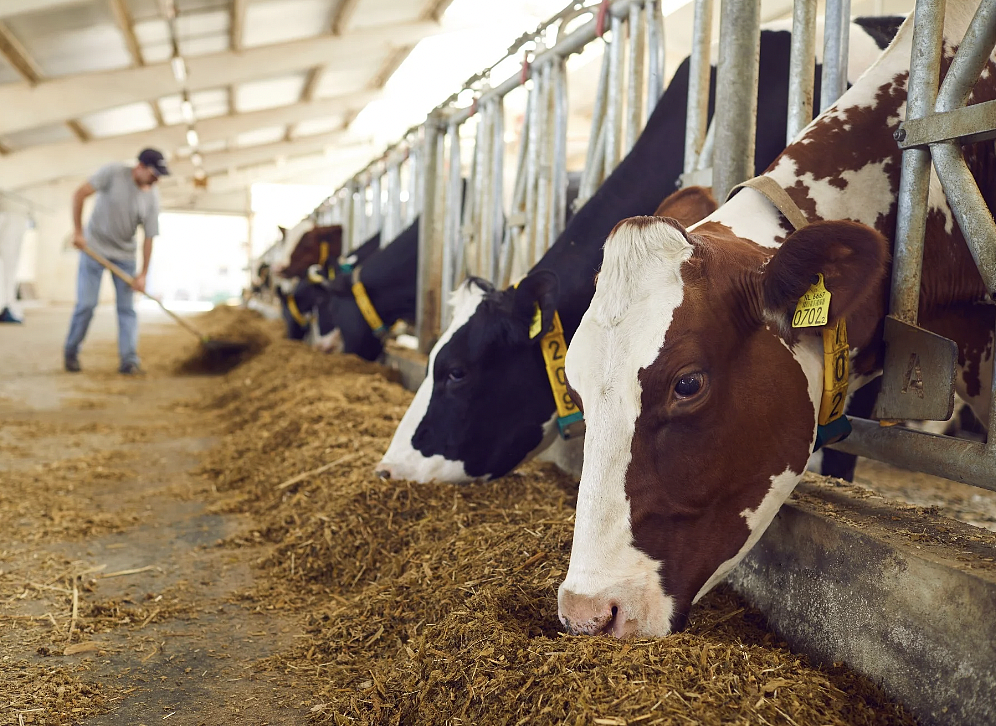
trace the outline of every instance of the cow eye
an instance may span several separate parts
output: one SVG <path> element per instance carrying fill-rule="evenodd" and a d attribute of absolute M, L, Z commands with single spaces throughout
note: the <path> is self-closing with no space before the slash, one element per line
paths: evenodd
<path fill-rule="evenodd" d="M 463 380 L 466 375 L 466 371 L 464 369 L 456 368 L 450 370 L 448 374 L 448 380 L 454 382 L 458 382 Z"/>
<path fill-rule="evenodd" d="M 698 394 L 702 387 L 703 379 L 702 374 L 696 373 L 683 375 L 676 383 L 674 389 L 676 395 L 680 398 L 688 398 Z"/>

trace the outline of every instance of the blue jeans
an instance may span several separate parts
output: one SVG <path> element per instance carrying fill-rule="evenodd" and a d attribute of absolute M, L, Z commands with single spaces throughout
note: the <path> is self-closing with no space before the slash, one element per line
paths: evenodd
<path fill-rule="evenodd" d="M 77 288 L 77 302 L 73 313 L 64 351 L 67 356 L 76 356 L 87 331 L 99 298 L 99 292 L 104 269 L 100 264 L 81 252 L 78 271 Z M 137 352 L 138 330 L 137 315 L 134 308 L 132 288 L 115 276 L 111 276 L 115 286 L 118 323 L 118 346 L 120 361 L 122 366 L 132 363 L 139 364 Z M 134 276 L 136 271 L 136 260 L 113 260 L 113 262 L 130 276 Z"/>

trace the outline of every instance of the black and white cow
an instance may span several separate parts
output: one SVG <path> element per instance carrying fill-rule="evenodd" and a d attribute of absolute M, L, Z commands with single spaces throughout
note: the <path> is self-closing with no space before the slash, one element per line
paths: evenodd
<path fill-rule="evenodd" d="M 405 415 L 378 469 L 380 475 L 421 481 L 463 481 L 501 476 L 556 440 L 555 406 L 538 341 L 527 335 L 536 305 L 559 313 L 568 344 L 592 298 L 595 275 L 601 265 L 603 243 L 615 224 L 626 217 L 652 214 L 662 198 L 674 190 L 683 168 L 685 122 L 689 64 L 687 58 L 680 66 L 632 150 L 565 229 L 564 233 L 516 288 L 498 291 L 470 279 L 453 295 L 454 319 L 431 352 L 427 377 Z M 760 174 L 785 147 L 791 32 L 767 29 L 761 32 L 758 114 L 755 169 Z M 849 47 L 849 75 L 852 80 L 873 63 L 903 20 L 897 17 L 854 21 L 851 27 Z"/>
<path fill-rule="evenodd" d="M 340 295 L 349 293 L 352 270 L 364 263 L 380 249 L 381 232 L 378 231 L 354 251 L 340 258 L 330 267 L 312 266 L 308 272 L 308 276 L 300 280 L 294 290 L 294 297 L 300 309 L 309 313 L 315 319 L 318 337 L 314 343 L 316 347 L 328 351 L 341 352 L 341 336 L 337 333 L 336 314 Z"/>

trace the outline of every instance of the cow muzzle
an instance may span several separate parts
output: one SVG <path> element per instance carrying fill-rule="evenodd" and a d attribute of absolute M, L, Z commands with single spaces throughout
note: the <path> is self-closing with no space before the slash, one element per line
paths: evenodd
<path fill-rule="evenodd" d="M 638 581 L 618 582 L 609 588 L 582 592 L 587 588 L 573 588 L 571 581 L 566 581 L 560 587 L 558 594 L 559 618 L 569 633 L 577 635 L 605 635 L 622 639 L 634 637 L 663 637 L 674 631 L 675 600 L 656 588 L 643 588 Z"/>
<path fill-rule="evenodd" d="M 571 635 L 611 635 L 623 637 L 618 627 L 625 623 L 625 615 L 621 613 L 618 604 L 610 599 L 580 595 L 563 589 L 559 592 L 559 619 Z"/>

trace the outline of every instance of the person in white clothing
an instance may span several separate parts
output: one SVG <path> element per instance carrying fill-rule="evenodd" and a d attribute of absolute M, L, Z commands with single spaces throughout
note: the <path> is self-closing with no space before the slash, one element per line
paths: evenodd
<path fill-rule="evenodd" d="M 29 217 L 27 212 L 0 197 L 0 323 L 22 323 L 22 318 L 16 302 L 16 275 L 24 236 L 29 226 Z"/>

